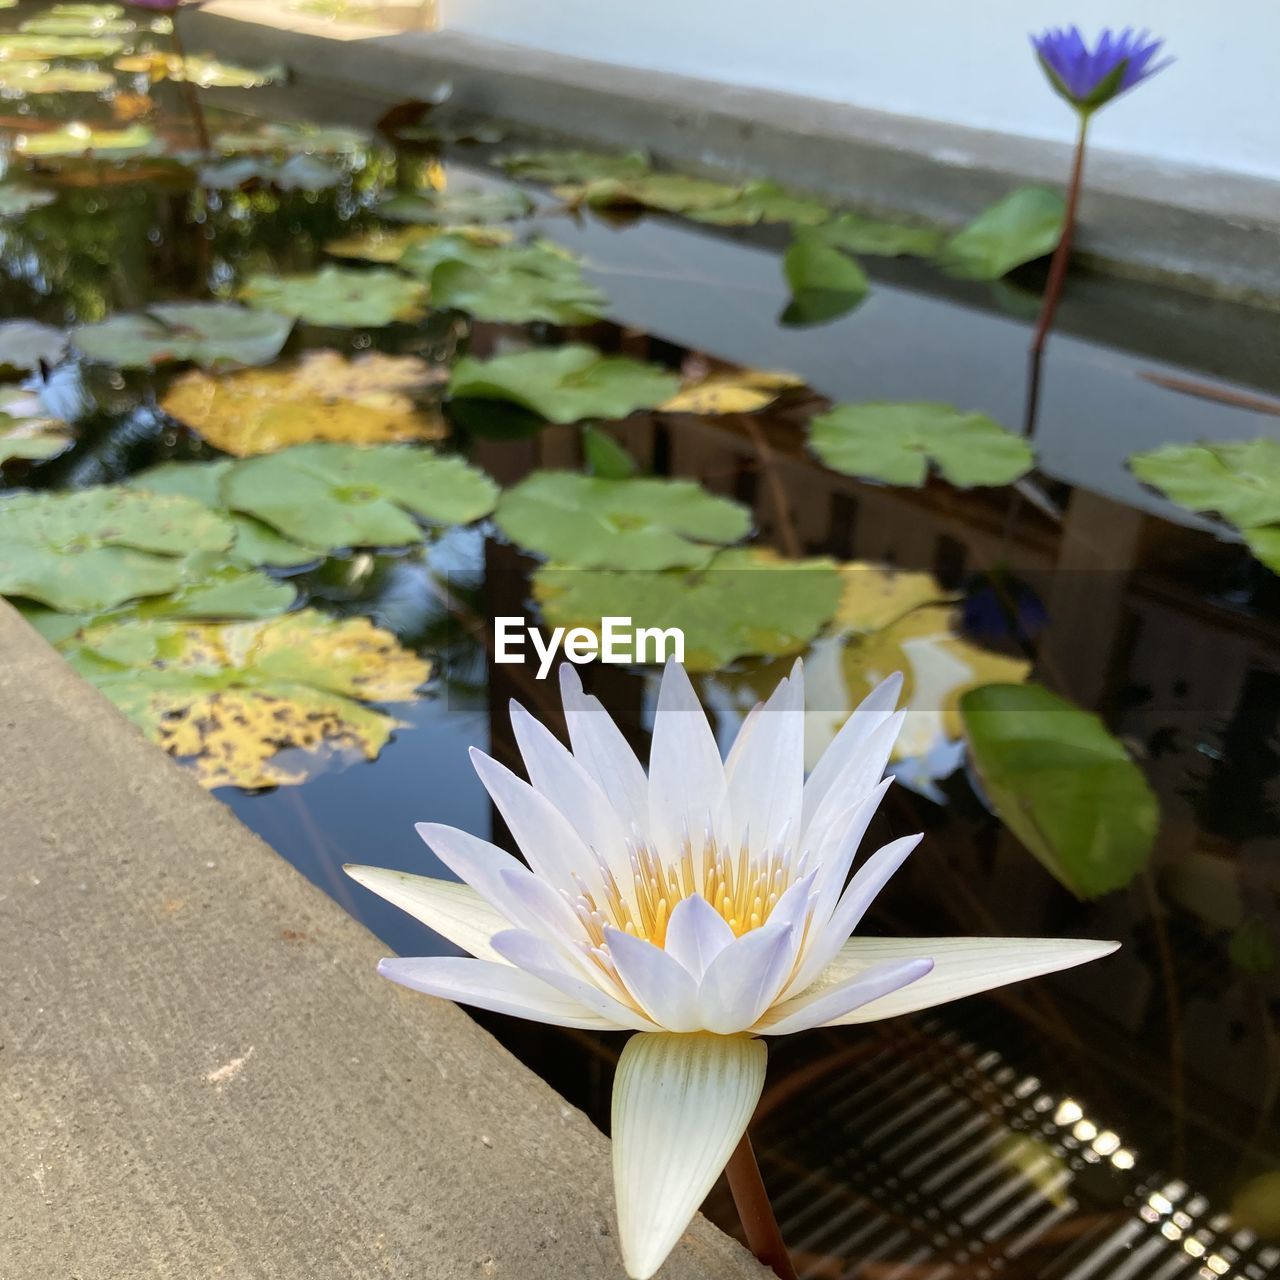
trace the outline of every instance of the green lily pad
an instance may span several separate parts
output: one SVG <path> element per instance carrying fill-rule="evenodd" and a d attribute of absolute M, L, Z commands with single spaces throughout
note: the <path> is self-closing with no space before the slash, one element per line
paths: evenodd
<path fill-rule="evenodd" d="M 52 204 L 57 198 L 57 192 L 40 189 L 16 182 L 0 182 L 0 218 L 16 218 L 31 210 Z"/>
<path fill-rule="evenodd" d="M 124 42 L 117 37 L 25 33 L 0 35 L 0 62 L 16 61 L 93 60 L 113 57 L 123 50 Z"/>
<path fill-rule="evenodd" d="M 1052 253 L 1060 241 L 1065 221 L 1065 201 L 1060 193 L 1048 188 L 1028 187 L 1017 190 L 985 211 L 944 243 L 937 260 L 949 274 L 962 278 L 989 281 L 997 280 L 1017 267 Z"/>
<path fill-rule="evenodd" d="M 515 178 L 544 183 L 583 183 L 604 178 L 624 179 L 642 177 L 650 172 L 648 157 L 640 150 L 618 155 L 579 150 L 519 151 L 501 158 L 499 164 Z"/>
<path fill-rule="evenodd" d="M 1184 508 L 1201 513 L 1216 513 L 1242 530 L 1280 523 L 1280 441 L 1264 437 L 1249 441 L 1219 444 L 1167 445 L 1152 451 L 1131 456 L 1129 466 L 1140 481 L 1153 487 Z"/>
<path fill-rule="evenodd" d="M 615 439 L 598 428 L 586 424 L 583 429 L 583 441 L 584 459 L 592 475 L 598 478 L 616 480 L 630 478 L 637 474 L 638 465 L 634 457 Z"/>
<path fill-rule="evenodd" d="M 821 461 L 836 471 L 893 485 L 919 487 L 925 482 L 931 466 L 957 487 L 1008 485 L 1029 471 L 1035 463 L 1029 443 L 978 412 L 959 410 L 943 404 L 878 402 L 859 405 L 840 405 L 812 420 L 810 445 Z"/>
<path fill-rule="evenodd" d="M 260 366 L 276 358 L 293 327 L 293 317 L 224 303 L 159 303 L 142 312 L 114 316 L 99 324 L 81 327 L 73 332 L 74 345 L 89 359 L 126 368 L 140 368 L 171 361 L 193 361 L 205 366 L 224 363 Z"/>
<path fill-rule="evenodd" d="M 226 132 L 218 134 L 213 140 L 215 149 L 225 154 L 258 153 L 307 154 L 333 157 L 356 157 L 367 151 L 373 145 L 369 135 L 361 130 L 338 126 L 320 127 L 284 122 L 272 122 L 263 125 L 255 132 L 240 133 Z"/>
<path fill-rule="evenodd" d="M 404 194 L 391 197 L 379 204 L 375 210 L 378 215 L 391 221 L 420 225 L 488 224 L 516 220 L 528 216 L 534 208 L 533 201 L 524 193 L 514 189 L 485 190 L 472 188 L 440 192 L 427 196 Z"/>
<path fill-rule="evenodd" d="M 510 401 L 552 422 L 569 423 L 589 418 L 622 419 L 637 410 L 656 407 L 674 396 L 680 389 L 680 379 L 658 367 L 620 356 L 607 356 L 585 345 L 571 345 L 550 350 L 536 350 L 482 360 L 465 357 L 456 364 L 449 387 L 451 397 Z"/>
<path fill-rule="evenodd" d="M 154 153 L 162 146 L 151 129 L 144 125 L 136 124 L 120 129 L 95 129 L 81 123 L 75 123 L 50 131 L 17 135 L 14 145 L 18 153 L 29 158 L 51 158 L 84 156 L 88 155 L 116 158 Z"/>
<path fill-rule="evenodd" d="M 557 188 L 557 194 L 572 203 L 581 203 L 597 209 L 631 209 L 646 208 L 687 215 L 730 206 L 741 195 L 741 188 L 718 182 L 676 173 L 659 173 L 630 178 L 602 178 L 582 184 Z"/>
<path fill-rule="evenodd" d="M 300 319 L 307 323 L 331 327 L 379 327 L 399 321 L 412 321 L 421 317 L 428 292 L 426 286 L 391 270 L 378 268 L 367 270 L 327 266 L 315 272 L 288 276 L 254 275 L 240 289 L 239 296 L 252 307 Z"/>
<path fill-rule="evenodd" d="M 3 387 L 0 391 L 0 464 L 17 459 L 33 461 L 48 459 L 62 452 L 71 444 L 72 434 L 68 424 L 45 413 L 37 395 L 19 389 Z"/>
<path fill-rule="evenodd" d="M 535 472 L 503 495 L 494 518 L 500 529 L 522 548 L 549 557 L 563 566 L 644 570 L 705 566 L 719 548 L 707 543 L 731 543 L 747 535 L 751 525 L 750 511 L 736 502 L 708 493 L 693 481 L 651 478 L 605 479 L 567 472 Z"/>
<path fill-rule="evenodd" d="M 67 334 L 62 330 L 40 322 L 28 320 L 17 320 L 0 323 L 0 368 L 36 371 L 42 363 L 51 366 L 58 364 L 66 353 L 68 342 Z"/>
<path fill-rule="evenodd" d="M 489 226 L 401 225 L 393 227 L 380 226 L 325 242 L 325 252 L 336 257 L 355 258 L 386 265 L 399 265 L 409 250 L 437 238 L 461 239 L 474 246 L 494 247 L 511 244 L 511 232 L 503 228 Z"/>
<path fill-rule="evenodd" d="M 299 446 L 236 463 L 222 480 L 221 493 L 228 508 L 258 518 L 296 542 L 326 549 L 360 546 L 399 546 L 419 543 L 424 535 L 413 516 L 437 524 L 466 524 L 492 512 L 498 489 L 487 476 L 455 456 L 444 456 L 422 449 L 393 446 L 366 448 L 332 443 Z"/>
<path fill-rule="evenodd" d="M 330 188 L 344 181 L 345 174 L 320 160 L 306 155 L 296 155 L 279 162 L 254 156 L 244 156 L 199 169 L 199 185 L 214 190 L 235 190 L 251 183 L 258 183 L 287 191 L 298 190 L 314 192 Z"/>
<path fill-rule="evenodd" d="M 145 74 L 151 82 L 167 79 L 177 82 L 187 81 L 202 88 L 256 88 L 284 79 L 286 70 L 278 65 L 265 68 L 246 68 L 225 63 L 209 56 L 193 55 L 184 59 L 176 54 L 150 50 L 122 56 L 115 61 L 115 69 L 130 74 Z"/>
<path fill-rule="evenodd" d="M 1159 804 L 1140 769 L 1098 718 L 1036 684 L 992 684 L 969 692 L 960 699 L 961 715 L 972 758 L 986 794 L 1001 820 L 1059 882 L 1081 899 L 1092 899 L 1125 886 L 1146 866 L 1159 825 Z"/>
<path fill-rule="evenodd" d="M 830 208 L 822 201 L 791 192 L 771 181 L 749 182 L 723 204 L 709 208 L 693 210 L 688 214 L 693 220 L 714 225 L 755 225 L 761 223 L 788 223 L 799 226 L 809 226 L 825 223 L 831 216 Z"/>
<path fill-rule="evenodd" d="M 114 486 L 65 493 L 19 494 L 0 502 L 0 594 L 23 596 L 68 612 L 102 612 L 137 597 L 176 591 L 187 580 L 185 558 L 202 551 L 223 552 L 233 543 L 234 529 L 226 518 L 185 497 L 155 497 Z"/>
<path fill-rule="evenodd" d="M 860 264 L 853 258 L 827 243 L 814 230 L 806 230 L 797 235 L 784 257 L 783 269 L 793 297 L 782 317 L 783 324 L 800 327 L 828 322 L 851 312 L 864 300 L 870 289 L 870 283 Z"/>
<path fill-rule="evenodd" d="M 114 89 L 116 81 L 111 73 L 93 69 L 54 67 L 45 63 L 25 62 L 0 63 L 0 93 L 11 95 L 29 95 L 75 93 L 79 92 L 100 93 Z"/>
<path fill-rule="evenodd" d="M 814 229 L 812 236 L 831 247 L 851 253 L 878 256 L 904 256 L 933 257 L 940 251 L 944 238 L 941 232 L 933 228 L 905 225 L 873 219 L 854 213 L 845 213 Z"/>
<path fill-rule="evenodd" d="M 260 566 L 287 568 L 307 564 L 324 556 L 324 550 L 288 539 L 260 520 L 240 513 L 226 512 L 235 529 L 235 541 L 225 556 L 231 564 L 242 568 Z M 205 462 L 180 462 L 164 463 L 136 474 L 128 481 L 129 487 L 161 495 L 183 495 L 216 510 L 222 508 L 222 482 L 234 464 L 230 459 Z"/>
<path fill-rule="evenodd" d="M 836 612 L 842 585 L 834 562 L 825 559 L 783 561 L 758 550 L 730 549 L 720 552 L 707 566 L 695 570 L 625 571 L 573 568 L 552 564 L 542 566 L 533 577 L 533 591 L 548 625 L 585 628 L 600 633 L 604 617 L 629 616 L 637 628 L 681 629 L 685 638 L 684 664 L 690 671 L 716 671 L 743 656 L 791 654 L 802 650 Z"/>
<path fill-rule="evenodd" d="M 136 25 L 132 20 L 121 17 L 106 17 L 101 15 L 50 14 L 30 19 L 21 24 L 20 29 L 23 33 L 43 37 L 81 37 L 85 38 L 127 36 L 134 33 Z"/>

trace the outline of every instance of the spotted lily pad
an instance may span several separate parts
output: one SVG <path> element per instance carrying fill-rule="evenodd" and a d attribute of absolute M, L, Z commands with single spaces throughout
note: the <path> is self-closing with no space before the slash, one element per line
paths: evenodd
<path fill-rule="evenodd" d="M 709 415 L 753 413 L 771 404 L 786 392 L 805 386 L 804 379 L 788 372 L 740 369 L 711 372 L 686 384 L 677 395 L 659 407 L 663 412 Z"/>
<path fill-rule="evenodd" d="M 708 493 L 693 481 L 650 478 L 607 479 L 566 472 L 535 472 L 503 495 L 494 518 L 503 532 L 520 546 L 566 565 L 588 568 L 655 569 L 705 566 L 719 548 L 713 545 L 733 542 L 747 535 L 751 524 L 750 512 L 736 502 Z"/>
<path fill-rule="evenodd" d="M 151 129 L 144 125 L 136 124 L 120 129 L 98 129 L 79 122 L 49 131 L 18 134 L 14 143 L 15 151 L 29 158 L 76 157 L 89 155 L 116 158 L 154 153 L 162 146 Z"/>
<path fill-rule="evenodd" d="M 115 88 L 115 78 L 110 73 L 94 69 L 57 67 L 35 61 L 25 61 L 14 63 L 0 63 L 0 93 L 15 96 L 74 93 L 101 93 Z"/>
<path fill-rule="evenodd" d="M 783 561 L 763 551 L 733 548 L 722 551 L 703 568 L 690 570 L 624 571 L 572 568 L 548 563 L 534 574 L 533 589 L 545 619 L 551 626 L 584 627 L 599 632 L 605 617 L 628 616 L 637 628 L 681 629 L 685 637 L 685 665 L 692 671 L 715 671 L 744 656 L 791 654 L 803 649 L 835 613 L 842 585 L 834 562 L 826 559 Z"/>
<path fill-rule="evenodd" d="M 440 380 L 441 373 L 413 356 L 396 357 L 371 352 L 350 360 L 333 351 L 311 351 L 294 364 L 240 372 L 218 377 L 194 369 L 173 382 L 161 404 L 167 413 L 196 430 L 213 446 L 238 457 L 273 452 L 292 445 L 323 440 L 368 444 L 440 439 L 447 431 L 440 413 L 418 410 L 410 394 Z"/>
<path fill-rule="evenodd" d="M 187 575 L 184 558 L 198 552 L 222 552 L 231 546 L 235 532 L 229 520 L 188 497 L 156 497 L 114 486 L 64 493 L 19 494 L 0 501 L 0 593 L 33 599 L 57 609 L 75 612 L 100 612 L 137 597 L 170 593 L 183 585 Z"/>
<path fill-rule="evenodd" d="M 810 446 L 827 466 L 844 473 L 893 485 L 921 487 L 932 465 L 949 482 L 960 487 L 1008 485 L 1029 471 L 1035 458 L 1027 442 L 980 413 L 960 410 L 943 404 L 878 402 L 859 405 L 840 405 L 812 420 Z"/>
<path fill-rule="evenodd" d="M 313 273 L 285 276 L 253 275 L 239 291 L 239 296 L 251 306 L 327 327 L 380 327 L 398 321 L 412 321 L 421 318 L 428 291 L 425 285 L 393 271 L 379 268 L 364 270 L 327 266 Z"/>
<path fill-rule="evenodd" d="M 452 397 L 510 401 L 552 422 L 569 423 L 587 418 L 620 419 L 639 409 L 652 408 L 673 398 L 679 390 L 679 379 L 656 366 L 617 356 L 607 356 L 588 346 L 570 345 L 550 350 L 536 350 L 482 360 L 465 357 L 456 364 L 449 389 Z"/>
<path fill-rule="evenodd" d="M 689 215 L 693 220 L 714 225 L 755 225 L 761 223 L 788 223 L 799 226 L 809 226 L 827 222 L 831 215 L 829 207 L 822 201 L 791 192 L 771 181 L 758 181 L 746 184 L 722 204 L 690 211 Z"/>
<path fill-rule="evenodd" d="M 14 388 L 0 388 L 0 464 L 17 459 L 33 461 L 48 459 L 62 452 L 71 443 L 72 435 L 68 424 L 46 414 L 37 395 Z"/>
<path fill-rule="evenodd" d="M 50 366 L 58 364 L 65 354 L 68 346 L 67 334 L 62 330 L 40 322 L 28 320 L 16 320 L 0 323 L 0 368 L 21 370 L 33 372 L 43 364 Z"/>
<path fill-rule="evenodd" d="M 489 190 L 473 188 L 447 190 L 429 195 L 402 194 L 390 197 L 375 208 L 378 215 L 392 221 L 413 224 L 438 224 L 442 225 L 499 223 L 527 217 L 534 208 L 533 202 L 522 192 L 512 189 Z"/>
<path fill-rule="evenodd" d="M 272 361 L 279 353 L 293 326 L 293 318 L 263 310 L 252 310 L 228 303 L 159 303 L 142 312 L 114 316 L 99 324 L 81 327 L 72 333 L 74 345 L 89 359 L 126 368 L 139 368 L 172 361 L 191 361 L 204 365 L 229 364 L 256 365 Z"/>
<path fill-rule="evenodd" d="M 906 225 L 873 219 L 854 213 L 845 213 L 814 229 L 814 238 L 830 247 L 850 253 L 877 256 L 904 256 L 933 257 L 940 251 L 944 238 L 943 234 L 934 228 Z"/>
<path fill-rule="evenodd" d="M 363 619 L 334 620 L 308 610 L 268 620 L 221 625 L 159 621 L 126 623 L 93 628 L 63 647 L 69 661 L 168 753 L 191 764 L 205 787 L 235 786 L 257 788 L 298 783 L 334 753 L 376 758 L 399 722 L 368 703 L 412 700 L 430 673 L 429 664 L 401 647 L 393 636 Z"/>
<path fill-rule="evenodd" d="M 513 177 L 537 182 L 557 184 L 582 183 L 605 178 L 623 179 L 643 177 L 650 172 L 648 157 L 641 151 L 618 154 L 598 153 L 580 150 L 546 150 L 542 151 L 523 151 L 502 157 L 499 163 Z"/>
<path fill-rule="evenodd" d="M 53 203 L 57 198 L 56 192 L 29 186 L 19 182 L 0 182 L 0 219 L 18 217 L 33 209 L 43 207 Z"/>
<path fill-rule="evenodd" d="M 222 482 L 222 499 L 231 509 L 256 517 L 297 542 L 328 549 L 357 546 L 403 546 L 421 542 L 423 533 L 414 517 L 440 524 L 465 524 L 488 514 L 494 507 L 498 489 L 488 477 L 457 457 L 439 455 L 427 450 L 393 446 L 365 447 L 324 443 L 304 445 L 240 462 L 230 470 Z"/>
<path fill-rule="evenodd" d="M 1060 193 L 1049 188 L 1027 187 L 1018 190 L 989 208 L 946 242 L 939 254 L 939 262 L 949 274 L 963 278 L 988 281 L 997 280 L 1017 267 L 1052 253 L 1060 241 L 1065 220 L 1065 201 Z"/>
<path fill-rule="evenodd" d="M 214 190 L 235 190 L 251 184 L 262 184 L 286 191 L 298 190 L 315 192 L 335 186 L 345 180 L 345 174 L 320 160 L 306 155 L 296 155 L 281 161 L 252 156 L 244 156 L 199 169 L 199 185 Z"/>
<path fill-rule="evenodd" d="M 783 270 L 792 294 L 791 302 L 781 318 L 784 324 L 799 327 L 829 322 L 851 312 L 864 300 L 870 290 L 870 283 L 863 269 L 855 259 L 826 241 L 814 229 L 807 229 L 797 235 L 783 258 Z"/>

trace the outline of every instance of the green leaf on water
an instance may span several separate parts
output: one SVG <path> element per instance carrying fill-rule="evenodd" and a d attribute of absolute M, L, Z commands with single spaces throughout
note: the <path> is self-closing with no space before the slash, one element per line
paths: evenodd
<path fill-rule="evenodd" d="M 534 205 L 527 195 L 515 189 L 488 190 L 475 188 L 461 188 L 425 195 L 404 194 L 391 197 L 376 206 L 375 213 L 388 220 L 418 225 L 490 224 L 525 218 L 532 212 Z"/>
<path fill-rule="evenodd" d="M 972 759 L 985 792 L 1001 820 L 1054 877 L 1079 898 L 1091 899 L 1124 887 L 1146 866 L 1160 821 L 1159 805 L 1141 770 L 1098 718 L 1036 684 L 992 684 L 967 692 L 960 701 L 961 716 Z"/>
<path fill-rule="evenodd" d="M 282 121 L 262 124 L 257 131 L 244 133 L 224 132 L 214 137 L 214 148 L 224 154 L 269 153 L 288 155 L 317 155 L 348 158 L 361 156 L 373 145 L 370 136 L 362 130 L 339 126 L 314 126 Z"/>
<path fill-rule="evenodd" d="M 465 524 L 491 513 L 499 491 L 489 477 L 455 456 L 440 455 L 424 449 L 395 446 L 370 447 L 322 443 L 296 447 L 238 462 L 222 477 L 221 495 L 228 508 L 258 518 L 293 541 L 327 550 L 345 547 L 414 545 L 424 539 L 415 517 L 438 525 Z"/>
<path fill-rule="evenodd" d="M 31 95 L 77 93 L 100 93 L 113 89 L 116 83 L 115 78 L 111 73 L 95 69 L 56 67 L 46 63 L 21 61 L 16 63 L 0 63 L 0 93 L 11 95 Z"/>
<path fill-rule="evenodd" d="M 1035 459 L 1028 443 L 982 414 L 935 403 L 877 402 L 859 405 L 840 405 L 812 420 L 810 444 L 817 456 L 832 470 L 893 485 L 921 487 L 933 466 L 947 481 L 959 487 L 1007 485 L 1030 471 Z"/>
<path fill-rule="evenodd" d="M 740 188 L 719 182 L 676 173 L 655 173 L 631 178 L 602 178 L 579 185 L 558 187 L 555 193 L 573 204 L 583 204 L 600 209 L 651 209 L 680 214 L 690 215 L 731 205 L 740 196 Z"/>
<path fill-rule="evenodd" d="M 637 474 L 638 466 L 636 460 L 618 441 L 600 429 L 586 424 L 583 428 L 583 444 L 585 460 L 592 475 L 599 478 L 612 480 L 627 479 Z"/>
<path fill-rule="evenodd" d="M 674 396 L 680 389 L 680 379 L 658 367 L 621 356 L 607 356 L 586 345 L 570 345 L 558 348 L 525 352 L 482 360 L 465 357 L 456 364 L 449 388 L 451 397 L 511 401 L 552 422 L 569 423 L 591 418 L 610 420 L 623 419 L 636 410 L 656 407 Z"/>
<path fill-rule="evenodd" d="M 410 322 L 422 316 L 428 293 L 426 286 L 389 269 L 377 268 L 366 270 L 328 266 L 312 273 L 283 276 L 255 274 L 239 289 L 239 297 L 252 307 L 298 319 L 310 324 L 332 327 L 379 327 L 399 321 Z"/>
<path fill-rule="evenodd" d="M 792 293 L 791 302 L 782 315 L 782 324 L 800 327 L 825 323 L 849 313 L 863 301 L 870 289 L 870 282 L 859 263 L 842 251 L 825 242 L 814 229 L 799 232 L 783 258 L 783 271 Z"/>
<path fill-rule="evenodd" d="M 89 155 L 116 158 L 156 153 L 163 146 L 149 127 L 137 124 L 120 129 L 95 129 L 83 124 L 75 123 L 55 130 L 17 134 L 13 147 L 21 155 L 31 158 L 77 157 Z"/>
<path fill-rule="evenodd" d="M 845 213 L 814 229 L 811 236 L 829 246 L 851 253 L 878 256 L 904 256 L 933 257 L 940 249 L 944 238 L 941 232 L 933 228 L 898 224 L 869 218 L 855 213 Z"/>
<path fill-rule="evenodd" d="M 750 511 L 737 503 L 709 493 L 693 481 L 652 478 L 607 479 L 568 472 L 536 471 L 503 495 L 494 518 L 500 529 L 522 548 L 549 557 L 561 566 L 646 570 L 707 565 L 721 544 L 737 541 L 750 531 Z"/>
<path fill-rule="evenodd" d="M 1017 190 L 986 210 L 965 227 L 947 240 L 940 251 L 938 261 L 949 274 L 961 278 L 989 281 L 997 280 L 1017 267 L 1052 253 L 1061 239 L 1065 220 L 1065 200 L 1058 191 L 1040 187 L 1028 187 Z"/>
<path fill-rule="evenodd" d="M 266 364 L 278 355 L 294 324 L 292 317 L 225 303 L 158 303 L 143 312 L 114 316 L 99 324 L 81 327 L 72 333 L 74 344 L 89 359 L 128 368 L 139 368 L 170 361 L 193 361 L 206 366 L 224 363 L 250 365 Z"/>
<path fill-rule="evenodd" d="M 555 564 L 543 565 L 534 575 L 533 590 L 546 622 L 552 626 L 585 627 L 599 633 L 604 617 L 629 616 L 637 628 L 682 629 L 685 637 L 685 664 L 691 671 L 716 671 L 744 656 L 789 654 L 801 651 L 835 613 L 841 595 L 841 580 L 834 563 L 826 559 L 783 561 L 759 549 L 722 550 L 704 568 L 657 571 L 623 571 L 573 568 Z"/>
<path fill-rule="evenodd" d="M 0 35 L 0 62 L 34 61 L 43 62 L 60 59 L 79 60 L 94 60 L 114 57 L 124 49 L 124 43 L 119 37 L 54 34 L 45 35 L 30 32 Z"/>
<path fill-rule="evenodd" d="M 550 184 L 584 183 L 603 178 L 623 179 L 642 177 L 650 172 L 648 156 L 640 151 L 617 154 L 599 153 L 581 150 L 546 150 L 542 151 L 523 151 L 502 157 L 498 162 L 514 178 Z"/>
<path fill-rule="evenodd" d="M 713 207 L 691 211 L 689 215 L 693 220 L 714 225 L 755 225 L 761 223 L 788 223 L 799 226 L 809 226 L 825 223 L 831 216 L 830 208 L 823 201 L 793 193 L 771 181 L 757 181 L 746 184 L 724 203 Z"/>

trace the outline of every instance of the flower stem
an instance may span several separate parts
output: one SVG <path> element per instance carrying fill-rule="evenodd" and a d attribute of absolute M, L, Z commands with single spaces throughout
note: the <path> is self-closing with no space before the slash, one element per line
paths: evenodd
<path fill-rule="evenodd" d="M 748 1247 L 760 1262 L 771 1268 L 781 1280 L 797 1280 L 797 1275 L 788 1253 L 764 1185 L 758 1164 L 748 1135 L 744 1134 L 725 1170 L 733 1199 L 745 1232 Z"/>
<path fill-rule="evenodd" d="M 171 35 L 172 44 L 182 66 L 182 82 L 189 113 L 195 127 L 201 150 L 206 155 L 211 154 L 211 143 L 202 107 L 199 100 L 197 88 L 192 82 L 189 75 L 189 65 L 185 48 L 178 29 L 178 10 L 175 8 L 171 17 L 172 30 Z"/>
<path fill-rule="evenodd" d="M 1052 259 L 1049 276 L 1039 318 L 1031 346 L 1028 390 L 1023 428 L 1024 436 L 1030 438 L 1037 423 L 1043 353 L 1061 298 L 1073 245 L 1083 178 L 1089 114 L 1082 112 L 1069 187 L 1062 234 Z"/>

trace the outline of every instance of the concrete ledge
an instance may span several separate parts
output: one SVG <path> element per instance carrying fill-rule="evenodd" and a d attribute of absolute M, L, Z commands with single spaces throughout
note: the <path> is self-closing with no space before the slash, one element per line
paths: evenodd
<path fill-rule="evenodd" d="M 453 81 L 455 107 L 610 148 L 644 145 L 659 159 L 682 167 L 734 175 L 761 175 L 872 210 L 956 225 L 1022 182 L 1064 183 L 1070 161 L 1070 147 L 901 117 L 823 101 L 610 65 L 478 39 L 449 31 L 375 36 L 313 24 L 288 30 L 253 0 L 222 0 L 183 19 L 192 47 L 210 47 L 224 57 L 284 61 L 299 74 L 388 102 L 418 96 L 442 78 Z M 1209 290 L 1230 297 L 1280 304 L 1280 184 L 1227 173 L 1153 163 L 1100 151 L 1092 153 L 1080 243 L 1082 251 L 1115 270 Z"/>
<path fill-rule="evenodd" d="M 455 1007 L 404 992 L 373 973 L 383 949 L 365 930 L 242 827 L 223 806 L 145 740 L 0 600 L 0 770 L 6 795 L 0 810 L 0 1072 L 5 1120 L 0 1129 L 0 1269 L 6 1280 L 224 1276 L 244 1280 L 409 1279 L 603 1280 L 620 1276 L 605 1138 Z M 765 1273 L 737 1244 L 699 1220 L 661 1274 L 669 1280 L 749 1280 Z"/>

